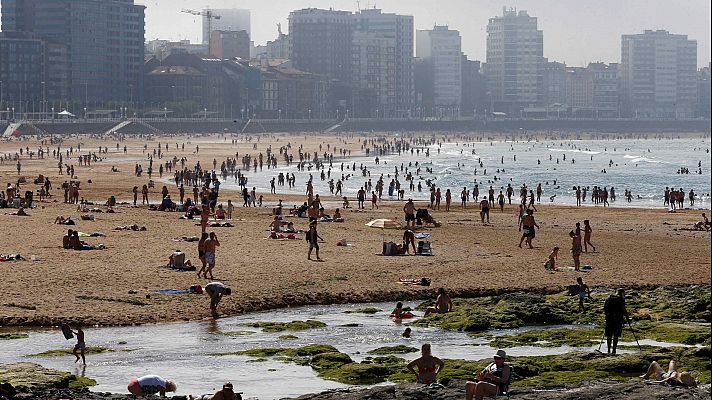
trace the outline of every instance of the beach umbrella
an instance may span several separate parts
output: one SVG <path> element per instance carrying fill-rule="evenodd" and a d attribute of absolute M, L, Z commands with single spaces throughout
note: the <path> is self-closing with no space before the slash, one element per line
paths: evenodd
<path fill-rule="evenodd" d="M 399 229 L 400 225 L 396 221 L 389 219 L 376 219 L 364 224 L 367 226 L 373 228 L 378 228 L 382 229 L 382 241 L 384 241 L 384 233 L 385 229 Z"/>

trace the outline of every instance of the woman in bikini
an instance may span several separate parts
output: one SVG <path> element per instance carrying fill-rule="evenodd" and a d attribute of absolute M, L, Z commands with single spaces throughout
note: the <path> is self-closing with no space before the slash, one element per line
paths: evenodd
<path fill-rule="evenodd" d="M 207 265 L 207 261 L 205 257 L 205 242 L 209 237 L 207 233 L 203 232 L 199 241 L 198 242 L 198 252 L 199 258 L 201 262 L 201 269 L 197 273 L 198 279 L 201 275 L 201 273 L 206 273 Z"/>
<path fill-rule="evenodd" d="M 417 381 L 419 383 L 428 385 L 437 382 L 437 374 L 443 369 L 444 365 L 443 361 L 436 357 L 432 356 L 430 344 L 422 344 L 421 357 L 414 360 L 407 365 L 408 370 L 409 370 L 416 375 Z M 417 372 L 415 369 L 417 366 Z"/>

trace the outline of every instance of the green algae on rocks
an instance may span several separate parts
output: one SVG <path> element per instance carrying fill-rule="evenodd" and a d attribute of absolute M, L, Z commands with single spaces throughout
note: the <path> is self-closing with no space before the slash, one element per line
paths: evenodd
<path fill-rule="evenodd" d="M 260 322 L 246 323 L 243 325 L 255 328 L 261 328 L 263 332 L 272 332 L 295 331 L 326 327 L 327 325 L 321 321 L 313 320 L 308 320 L 304 321 L 280 322 Z"/>
<path fill-rule="evenodd" d="M 344 313 L 349 314 L 353 313 L 370 314 L 375 314 L 379 312 L 382 312 L 383 310 L 376 308 L 368 307 L 370 308 L 366 308 L 358 309 L 344 311 Z"/>
<path fill-rule="evenodd" d="M 45 368 L 36 364 L 28 363 L 15 363 L 11 364 L 0 365 L 0 382 L 8 383 L 18 390 L 31 391 L 52 388 L 78 388 L 92 386 L 97 383 L 92 379 L 76 376 L 67 372 L 53 370 Z"/>
<path fill-rule="evenodd" d="M 278 337 L 281 340 L 295 340 L 299 339 L 297 336 L 293 335 L 282 335 Z"/>
<path fill-rule="evenodd" d="M 420 351 L 417 348 L 403 345 L 397 345 L 395 346 L 387 346 L 381 347 L 371 350 L 366 353 L 370 354 L 377 355 L 400 354 L 403 354 L 416 352 Z"/>
<path fill-rule="evenodd" d="M 28 338 L 29 336 L 28 334 L 22 333 L 0 333 L 0 340 L 12 340 Z"/>
<path fill-rule="evenodd" d="M 601 333 L 600 329 L 579 329 L 557 328 L 555 329 L 538 329 L 521 332 L 511 335 L 498 336 L 494 338 L 489 342 L 489 346 L 499 348 L 505 348 L 521 346 L 559 347 L 565 345 L 576 347 L 587 347 L 599 340 Z"/>
<path fill-rule="evenodd" d="M 73 349 L 66 348 L 64 349 L 57 349 L 49 350 L 36 354 L 28 355 L 28 357 L 44 357 L 63 356 L 72 355 Z M 118 350 L 102 346 L 87 346 L 84 353 L 88 355 L 93 354 L 98 354 L 108 352 L 114 352 Z M 124 351 L 131 351 L 126 349 L 121 350 Z"/>

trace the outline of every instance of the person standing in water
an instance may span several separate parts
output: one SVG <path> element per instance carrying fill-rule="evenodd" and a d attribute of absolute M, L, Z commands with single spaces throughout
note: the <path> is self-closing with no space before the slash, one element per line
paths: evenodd
<path fill-rule="evenodd" d="M 82 326 L 77 326 L 77 331 L 71 331 L 76 336 L 77 340 L 77 344 L 75 346 L 73 350 L 73 354 L 76 358 L 75 363 L 79 361 L 81 356 L 82 363 L 86 365 L 85 354 L 86 345 L 85 342 L 85 336 L 84 332 L 81 327 Z"/>

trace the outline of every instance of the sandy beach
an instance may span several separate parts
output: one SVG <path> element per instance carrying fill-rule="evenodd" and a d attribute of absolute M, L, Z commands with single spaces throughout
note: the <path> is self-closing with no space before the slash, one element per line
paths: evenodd
<path fill-rule="evenodd" d="M 219 311 L 229 314 L 306 304 L 431 299 L 436 288 L 443 287 L 460 297 L 509 290 L 559 291 L 580 276 L 592 287 L 710 284 L 710 233 L 689 230 L 700 218 L 700 210 L 681 210 L 672 214 L 663 209 L 580 207 L 537 204 L 536 220 L 540 226 L 532 249 L 518 248 L 517 209 L 514 205 L 491 211 L 491 224 L 483 225 L 473 204 L 463 211 L 456 200 L 457 188 L 453 188 L 453 210 L 431 212 L 441 227 L 429 228 L 434 256 L 380 257 L 382 237 L 400 243 L 403 230 L 378 230 L 364 225 L 374 218 L 391 218 L 403 224 L 403 201 L 382 201 L 378 210 L 371 210 L 368 201 L 364 212 L 342 211 L 345 223 L 319 223 L 322 262 L 308 261 L 304 234 L 296 234 L 297 240 L 269 240 L 267 229 L 272 217 L 270 208 L 242 208 L 238 193 L 221 189 L 219 203 L 235 202 L 234 227 L 212 229 L 220 239 L 214 276 L 233 289 L 233 295 L 223 298 Z M 4 186 L 26 176 L 25 190 L 39 173 L 51 178 L 54 196 L 28 211 L 28 218 L 9 215 L 14 209 L 0 209 L 0 224 L 3 235 L 0 254 L 21 253 L 28 261 L 0 262 L 4 293 L 0 305 L 0 325 L 56 325 L 65 320 L 100 325 L 166 322 L 209 318 L 209 301 L 206 295 L 177 295 L 153 293 L 157 289 L 186 289 L 192 285 L 209 283 L 192 272 L 176 272 L 165 267 L 172 252 L 180 248 L 198 265 L 197 242 L 175 242 L 176 237 L 200 235 L 198 220 L 180 220 L 181 213 L 149 211 L 146 206 L 135 208 L 117 206 L 116 213 L 94 212 L 95 221 L 80 220 L 76 205 L 64 204 L 60 186 L 67 175 L 59 175 L 55 158 L 42 159 L 21 157 L 22 169 L 18 176 L 15 161 L 7 160 L 0 166 L 0 181 Z M 354 155 L 360 152 L 359 137 L 332 136 L 268 135 L 232 146 L 230 137 L 127 139 L 117 152 L 115 139 L 81 138 L 83 153 L 107 146 L 106 160 L 82 168 L 72 159 L 81 187 L 81 197 L 96 203 L 99 210 L 110 195 L 123 202 L 132 200 L 131 188 L 147 183 L 148 176 L 135 177 L 132 170 L 137 161 L 147 168 L 147 155 L 161 142 L 170 144 L 163 160 L 155 160 L 154 167 L 174 156 L 187 158 L 187 167 L 198 161 L 207 168 L 229 156 L 263 153 L 270 144 L 274 150 L 291 142 L 292 154 L 302 144 L 305 152 L 326 152 L 325 146 L 350 149 Z M 547 272 L 542 265 L 554 246 L 560 246 L 559 265 L 572 265 L 568 232 L 583 219 L 591 220 L 596 251 L 582 254 L 581 263 L 593 265 L 592 270 L 580 273 L 572 271 Z M 62 237 L 68 229 L 105 233 L 107 237 L 83 238 L 89 244 L 104 243 L 106 250 L 82 251 L 62 250 Z M 15 153 L 21 147 L 35 151 L 40 143 L 35 140 L 0 142 L 0 154 Z M 283 195 L 260 193 L 269 204 L 283 198 L 286 207 L 306 201 L 302 196 Z M 399 278 L 431 278 L 430 288 L 403 286 Z M 113 231 L 115 227 L 134 224 L 147 227 L 145 232 Z M 76 226 L 54 225 L 58 215 L 75 217 Z M 149 197 L 152 204 L 158 204 L 162 183 L 158 180 Z M 307 229 L 307 218 L 285 217 L 299 229 Z M 76 136 L 62 142 L 62 151 L 78 143 Z M 166 184 L 173 199 L 179 198 L 176 185 Z M 175 143 L 185 143 L 185 151 L 176 150 Z M 352 246 L 336 246 L 343 238 Z M 320 192 L 324 201 L 335 200 Z M 200 147 L 199 155 L 193 154 L 197 143 Z M 110 172 L 113 165 L 122 172 Z"/>

